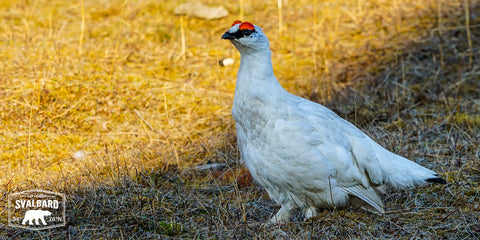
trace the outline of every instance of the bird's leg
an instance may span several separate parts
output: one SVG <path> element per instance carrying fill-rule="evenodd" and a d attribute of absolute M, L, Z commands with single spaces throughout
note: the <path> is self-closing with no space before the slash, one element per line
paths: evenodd
<path fill-rule="evenodd" d="M 269 222 L 271 224 L 281 224 L 286 223 L 289 221 L 293 211 L 295 210 L 295 208 L 292 203 L 285 203 L 287 204 L 282 204 L 280 209 L 276 214 L 276 215 L 271 218 Z"/>
<path fill-rule="evenodd" d="M 308 207 L 304 212 L 304 221 L 305 221 L 309 219 L 317 216 L 318 215 L 317 210 L 315 207 Z"/>

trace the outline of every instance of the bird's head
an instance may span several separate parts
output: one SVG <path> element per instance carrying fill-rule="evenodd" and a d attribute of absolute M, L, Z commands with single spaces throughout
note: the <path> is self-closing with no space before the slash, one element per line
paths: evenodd
<path fill-rule="evenodd" d="M 268 39 L 263 32 L 261 28 L 248 22 L 235 21 L 232 25 L 230 29 L 223 34 L 222 39 L 226 39 L 231 41 L 234 45 L 242 54 L 244 53 L 260 51 L 267 50 L 269 49 L 269 43 Z"/>

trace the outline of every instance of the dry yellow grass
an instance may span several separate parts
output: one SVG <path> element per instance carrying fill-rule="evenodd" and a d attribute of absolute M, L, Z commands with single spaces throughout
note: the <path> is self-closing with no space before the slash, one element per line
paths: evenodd
<path fill-rule="evenodd" d="M 478 180 L 470 180 L 480 172 L 478 151 L 471 143 L 478 139 L 480 122 L 478 101 L 470 99 L 479 91 L 475 88 L 478 77 L 478 0 L 347 0 L 283 1 L 281 12 L 277 0 L 267 2 L 248 0 L 225 2 L 217 0 L 202 1 L 212 5 L 223 4 L 231 13 L 227 19 L 209 21 L 173 15 L 173 10 L 180 1 L 126 0 L 69 1 L 26 0 L 0 2 L 0 85 L 0 186 L 6 193 L 35 188 L 50 189 L 69 193 L 69 224 L 84 238 L 124 238 L 123 232 L 117 226 L 130 226 L 126 232 L 146 237 L 151 232 L 177 236 L 171 222 L 179 221 L 191 228 L 182 237 L 192 237 L 196 229 L 210 237 L 209 226 L 216 225 L 214 233 L 224 237 L 235 237 L 238 230 L 241 237 L 273 237 L 257 228 L 272 213 L 270 201 L 254 188 L 238 189 L 233 178 L 225 182 L 210 176 L 180 176 L 164 171 L 209 162 L 235 162 L 237 158 L 234 123 L 230 115 L 239 55 L 230 43 L 220 40 L 220 36 L 237 19 L 247 20 L 262 27 L 270 40 L 276 76 L 284 87 L 292 93 L 323 103 L 359 125 L 376 139 L 381 139 L 388 148 L 408 157 L 423 158 L 459 187 L 448 188 L 451 200 L 439 200 L 439 206 L 427 209 L 422 221 L 436 223 L 458 219 L 474 220 L 478 213 Z M 289 226 L 289 237 L 309 236 L 304 232 L 309 228 L 322 230 L 308 234 L 365 238 L 390 236 L 415 238 L 446 236 L 457 230 L 471 237 L 480 227 L 466 221 L 455 227 L 445 223 L 440 230 L 418 230 L 411 218 L 419 208 L 413 202 L 403 212 L 394 205 L 412 202 L 409 189 L 406 199 L 395 193 L 388 199 L 393 203 L 392 218 L 371 220 L 368 214 L 341 212 L 328 213 L 315 225 Z M 217 60 L 230 56 L 237 60 L 233 66 L 220 67 Z M 125 215 L 122 209 L 104 205 L 110 200 L 130 209 L 134 216 Z M 158 196 L 173 190 L 172 203 L 165 204 Z M 91 223 L 102 225 L 90 236 Z M 421 65 L 426 58 L 435 63 L 433 67 Z M 23 236 L 10 229 L 7 236 Z M 452 39 L 458 46 L 442 44 Z M 205 187 L 205 183 L 215 185 L 218 190 Z M 64 238 L 64 230 L 59 230 L 58 239 Z M 89 209 L 94 207 L 99 211 L 93 214 Z M 415 107 L 422 113 L 415 117 Z M 457 156 L 463 152 L 469 159 Z M 439 187 L 431 187 L 436 191 L 444 190 Z M 450 204 L 460 207 L 452 210 Z"/>
<path fill-rule="evenodd" d="M 184 164 L 198 161 L 193 154 L 203 151 L 202 144 L 209 148 L 219 144 L 218 136 L 230 121 L 228 115 L 228 102 L 234 82 L 228 81 L 216 64 L 218 56 L 228 45 L 208 44 L 214 37 L 213 23 L 203 22 L 195 25 L 196 20 L 189 20 L 186 27 L 188 46 L 186 61 L 182 61 L 180 42 L 179 17 L 172 15 L 172 9 L 177 3 L 158 3 L 154 1 L 125 2 L 121 1 L 85 2 L 85 15 L 81 10 L 81 2 L 74 3 L 62 1 L 35 1 L 15 4 L 4 2 L 2 17 L 7 20 L 2 27 L 2 102 L 1 175 L 2 183 L 12 179 L 11 187 L 26 181 L 53 184 L 57 182 L 84 176 L 94 181 L 103 176 L 116 175 L 118 169 L 147 168 L 169 164 Z M 86 159 L 76 159 L 71 157 L 78 151 L 85 151 Z M 222 28 L 214 27 L 220 33 Z"/>

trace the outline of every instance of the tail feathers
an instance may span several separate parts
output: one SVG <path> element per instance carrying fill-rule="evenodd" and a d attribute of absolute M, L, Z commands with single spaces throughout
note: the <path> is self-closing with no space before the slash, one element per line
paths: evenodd
<path fill-rule="evenodd" d="M 424 180 L 427 182 L 434 183 L 445 184 L 447 183 L 445 179 L 438 177 L 433 177 L 435 178 L 429 178 Z"/>
<path fill-rule="evenodd" d="M 345 190 L 350 194 L 360 199 L 368 205 L 377 211 L 383 214 L 385 212 L 384 209 L 384 205 L 380 197 L 377 193 L 372 187 L 366 188 L 364 186 L 360 185 L 356 185 L 354 186 L 348 187 L 344 187 L 344 191 Z"/>
<path fill-rule="evenodd" d="M 375 154 L 383 170 L 384 183 L 397 188 L 410 187 L 415 185 L 419 185 L 424 184 L 427 182 L 440 183 L 444 184 L 447 181 L 439 177 L 437 173 L 416 163 L 412 161 L 389 151 L 377 144 L 378 143 L 372 142 L 375 147 Z"/>

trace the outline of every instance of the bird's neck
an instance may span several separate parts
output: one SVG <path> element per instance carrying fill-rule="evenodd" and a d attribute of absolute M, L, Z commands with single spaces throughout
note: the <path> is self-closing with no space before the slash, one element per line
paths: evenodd
<path fill-rule="evenodd" d="M 269 77 L 273 76 L 273 70 L 271 58 L 271 51 L 268 49 L 265 50 L 252 52 L 250 51 L 241 54 L 241 63 L 239 71 L 252 73 L 260 79 L 270 79 Z"/>
<path fill-rule="evenodd" d="M 268 48 L 264 50 L 252 52 L 242 53 L 240 68 L 238 74 L 236 88 L 236 95 L 242 93 L 248 93 L 251 97 L 260 98 L 264 98 L 269 96 L 273 97 L 277 94 L 281 94 L 284 90 L 275 77 L 273 71 L 271 56 L 271 52 Z"/>

